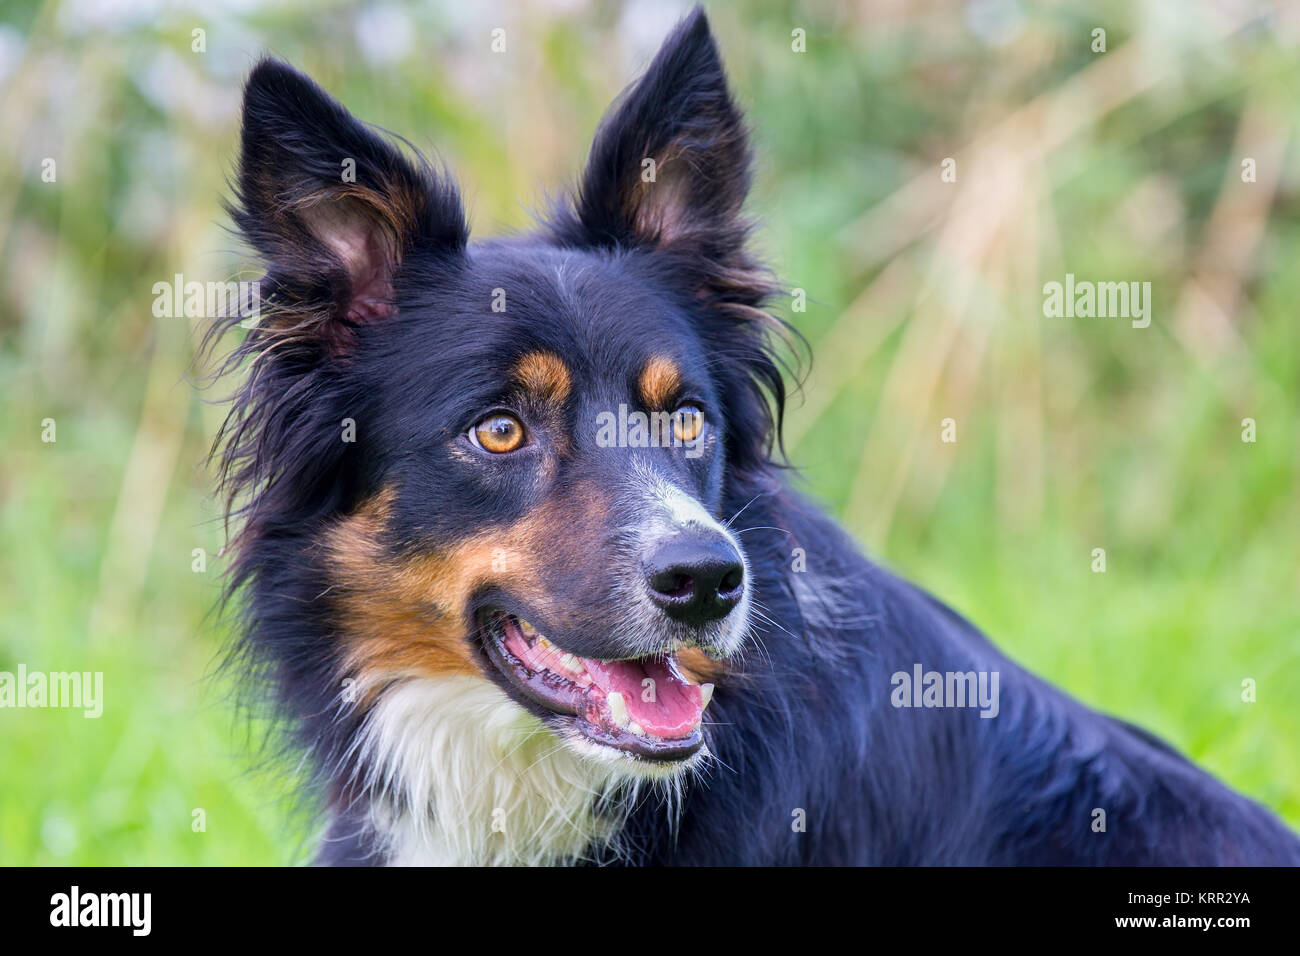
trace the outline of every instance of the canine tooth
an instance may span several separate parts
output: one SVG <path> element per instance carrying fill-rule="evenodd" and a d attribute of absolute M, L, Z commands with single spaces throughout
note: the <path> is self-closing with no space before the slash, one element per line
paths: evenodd
<path fill-rule="evenodd" d="M 626 729 L 631 733 L 638 736 L 645 736 L 645 731 L 638 722 L 632 721 L 628 723 L 628 724 Z"/>
<path fill-rule="evenodd" d="M 702 700 L 701 707 L 701 711 L 707 708 L 712 698 L 714 690 L 714 684 L 710 683 L 705 683 L 700 686 Z"/>
<path fill-rule="evenodd" d="M 629 721 L 624 696 L 618 692 L 610 692 L 606 699 L 613 722 L 619 729 L 625 729 L 628 725 Z"/>

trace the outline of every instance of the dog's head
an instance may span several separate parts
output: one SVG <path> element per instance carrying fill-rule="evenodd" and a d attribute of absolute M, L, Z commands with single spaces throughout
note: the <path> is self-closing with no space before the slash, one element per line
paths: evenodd
<path fill-rule="evenodd" d="M 669 38 L 644 77 L 621 97 L 600 126 L 576 194 L 532 236 L 470 243 L 459 195 L 446 177 L 362 124 L 306 77 L 275 61 L 262 62 L 248 79 L 234 217 L 268 265 L 262 296 L 268 307 L 239 350 L 253 367 L 226 429 L 224 461 L 229 489 L 246 500 L 241 576 L 276 578 L 299 540 L 315 573 L 340 679 L 355 678 L 363 703 L 404 680 L 460 674 L 485 678 L 584 752 L 674 765 L 700 750 L 710 662 L 736 654 L 748 635 L 752 596 L 751 570 L 723 503 L 766 465 L 779 418 L 783 384 L 767 338 L 779 324 L 760 309 L 772 286 L 748 252 L 741 208 L 750 181 L 747 138 L 704 16 L 697 11 Z"/>

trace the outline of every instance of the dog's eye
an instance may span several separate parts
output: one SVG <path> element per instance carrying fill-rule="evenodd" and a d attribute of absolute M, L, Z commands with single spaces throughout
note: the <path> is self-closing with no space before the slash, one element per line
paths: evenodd
<path fill-rule="evenodd" d="M 524 444 L 525 434 L 522 423 L 512 415 L 498 412 L 488 416 L 468 431 L 468 437 L 475 446 L 494 454 L 502 454 L 516 450 Z"/>
<path fill-rule="evenodd" d="M 704 413 L 697 405 L 685 404 L 676 409 L 672 417 L 672 426 L 675 437 L 684 443 L 693 441 L 700 435 L 704 422 Z"/>

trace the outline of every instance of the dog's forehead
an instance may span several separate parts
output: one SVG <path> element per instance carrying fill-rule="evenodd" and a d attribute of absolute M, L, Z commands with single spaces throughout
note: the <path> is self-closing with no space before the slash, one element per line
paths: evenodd
<path fill-rule="evenodd" d="M 587 384 L 628 382 L 641 383 L 653 394 L 665 394 L 696 370 L 699 345 L 687 317 L 671 297 L 624 257 L 570 250 L 501 244 L 476 250 L 465 287 L 482 334 L 497 357 L 513 374 L 555 391 L 563 378 L 574 388 Z"/>

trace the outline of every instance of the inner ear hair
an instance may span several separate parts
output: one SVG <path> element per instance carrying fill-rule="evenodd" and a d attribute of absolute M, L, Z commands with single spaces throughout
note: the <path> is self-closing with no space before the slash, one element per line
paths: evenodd
<path fill-rule="evenodd" d="M 306 346 L 323 345 L 335 353 L 347 349 L 356 327 L 390 316 L 396 312 L 394 284 L 404 260 L 418 248 L 440 256 L 457 254 L 465 248 L 468 231 L 458 193 L 446 172 L 433 169 L 414 147 L 405 153 L 401 139 L 360 121 L 308 77 L 279 61 L 267 58 L 254 67 L 246 84 L 242 115 L 241 150 L 234 201 L 227 205 L 238 228 L 267 265 L 265 300 L 274 306 L 255 338 L 276 337 L 281 351 L 288 337 Z"/>
<path fill-rule="evenodd" d="M 401 238 L 409 227 L 397 220 L 401 213 L 369 190 L 352 187 L 348 189 L 329 190 L 297 205 L 297 213 L 306 228 L 338 261 L 346 277 L 347 287 L 339 313 L 349 321 L 361 323 L 392 315 L 396 310 L 393 300 L 393 279 L 403 254 Z"/>
<path fill-rule="evenodd" d="M 692 175 L 687 152 L 675 142 L 653 159 L 656 179 L 649 181 L 639 178 L 629 196 L 625 213 L 634 226 L 635 233 L 657 243 L 667 245 L 683 239 L 690 233 L 693 192 Z"/>

